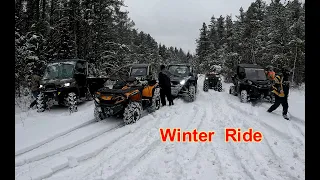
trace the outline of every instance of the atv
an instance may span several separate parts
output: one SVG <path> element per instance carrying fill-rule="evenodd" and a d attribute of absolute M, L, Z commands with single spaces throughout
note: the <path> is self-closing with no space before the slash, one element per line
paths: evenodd
<path fill-rule="evenodd" d="M 48 64 L 45 71 L 41 81 L 40 82 L 40 92 L 37 98 L 37 111 L 42 112 L 54 105 L 68 106 L 70 113 L 77 111 L 77 106 L 78 104 L 87 100 L 91 100 L 91 94 L 94 89 L 100 88 L 99 84 L 101 84 L 107 79 L 103 78 L 95 78 L 93 88 L 89 88 L 89 83 L 90 79 L 88 75 L 88 64 L 86 60 L 78 59 L 67 59 L 65 60 L 59 60 L 54 63 Z"/>
<path fill-rule="evenodd" d="M 170 74 L 171 86 L 171 93 L 174 98 L 178 97 L 182 97 L 186 100 L 190 102 L 192 102 L 195 100 L 197 91 L 197 84 L 198 76 L 193 71 L 193 67 L 192 69 L 191 65 L 185 64 L 170 64 L 172 65 L 168 65 L 167 69 Z"/>
<path fill-rule="evenodd" d="M 236 73 L 232 78 L 233 83 L 234 85 L 230 87 L 229 91 L 229 95 L 230 94 L 240 97 L 240 101 L 244 103 L 249 101 L 252 100 L 267 99 L 268 97 L 268 101 L 274 101 L 272 95 L 270 99 L 270 92 L 272 84 L 271 83 L 267 78 L 264 70 L 261 66 L 254 64 L 239 64 L 237 67 Z"/>
<path fill-rule="evenodd" d="M 140 119 L 142 111 L 146 110 L 150 113 L 155 111 L 160 108 L 160 90 L 159 86 L 157 82 L 154 78 L 147 78 L 143 80 L 140 78 L 134 77 L 137 75 L 133 69 L 139 65 L 130 67 L 130 77 L 126 80 L 119 78 L 114 84 L 112 89 L 107 87 L 100 88 L 97 92 L 93 93 L 95 105 L 94 114 L 96 121 L 100 121 L 106 118 L 113 116 L 122 117 L 125 124 L 130 124 L 135 122 Z M 146 77 L 152 77 L 148 75 L 151 69 L 149 69 L 143 73 L 138 73 L 140 77 L 140 75 Z M 148 65 L 143 67 L 149 67 Z"/>
<path fill-rule="evenodd" d="M 203 86 L 203 91 L 208 92 L 208 89 L 214 89 L 216 91 L 222 92 L 223 88 L 222 90 L 222 80 L 220 74 L 215 72 L 210 72 L 205 75 L 205 78 Z"/>

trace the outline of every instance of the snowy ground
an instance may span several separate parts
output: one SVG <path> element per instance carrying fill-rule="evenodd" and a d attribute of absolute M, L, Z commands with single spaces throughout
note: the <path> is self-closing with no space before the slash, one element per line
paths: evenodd
<path fill-rule="evenodd" d="M 265 103 L 256 106 L 240 103 L 239 98 L 228 94 L 229 84 L 223 84 L 225 92 L 218 92 L 211 90 L 203 92 L 202 87 L 203 77 L 199 77 L 197 98 L 195 102 L 187 103 L 179 99 L 175 100 L 175 105 L 171 107 L 167 106 L 151 114 L 146 114 L 135 124 L 124 126 L 119 119 L 110 119 L 97 123 L 93 121 L 93 102 L 88 102 L 80 106 L 78 112 L 71 115 L 64 108 L 57 108 L 47 112 L 37 114 L 34 110 L 16 113 L 16 161 L 15 174 L 17 180 L 33 180 L 37 179 L 58 180 L 100 180 L 105 179 L 128 180 L 159 179 L 204 180 L 221 179 L 246 180 L 250 179 L 259 180 L 280 180 L 305 179 L 305 130 L 304 91 L 292 89 L 289 98 L 289 110 L 291 121 L 284 120 L 281 115 L 282 108 L 281 106 L 272 114 L 265 112 L 271 104 Z M 216 131 L 212 142 L 200 143 L 163 143 L 160 138 L 159 128 L 179 128 L 183 130 Z M 261 143 L 226 143 L 224 139 L 224 130 L 228 127 L 246 129 L 250 128 L 263 134 L 263 139 Z"/>

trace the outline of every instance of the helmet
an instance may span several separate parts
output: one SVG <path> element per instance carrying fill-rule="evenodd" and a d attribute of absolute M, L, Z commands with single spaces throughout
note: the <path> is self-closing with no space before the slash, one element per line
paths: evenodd
<path fill-rule="evenodd" d="M 272 67 L 274 66 L 268 65 L 266 68 L 267 71 L 273 71 L 274 68 Z"/>

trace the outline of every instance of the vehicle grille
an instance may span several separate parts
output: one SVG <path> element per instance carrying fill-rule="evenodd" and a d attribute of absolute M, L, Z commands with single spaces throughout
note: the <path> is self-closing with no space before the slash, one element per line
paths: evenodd
<path fill-rule="evenodd" d="M 45 84 L 45 89 L 48 90 L 55 90 L 56 89 L 56 85 L 54 84 L 47 84 L 46 86 Z"/>
<path fill-rule="evenodd" d="M 179 85 L 181 83 L 178 81 L 171 81 L 171 85 Z"/>

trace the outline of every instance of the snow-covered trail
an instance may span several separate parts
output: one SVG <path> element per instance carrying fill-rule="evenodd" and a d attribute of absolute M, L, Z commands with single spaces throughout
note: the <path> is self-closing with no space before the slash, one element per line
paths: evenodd
<path fill-rule="evenodd" d="M 203 77 L 200 77 L 198 83 L 198 92 L 196 101 L 192 103 L 187 103 L 179 99 L 175 100 L 175 105 L 171 107 L 163 107 L 154 113 L 146 115 L 134 124 L 118 128 L 118 120 L 111 120 L 90 124 L 55 139 L 31 151 L 16 157 L 16 179 L 41 179 L 56 180 L 61 179 L 68 180 L 131 179 L 205 179 L 255 179 L 259 180 L 268 179 L 305 179 L 304 173 L 305 161 L 305 147 L 304 110 L 302 115 L 297 112 L 305 107 L 296 107 L 293 101 L 288 103 L 294 111 L 291 115 L 291 121 L 284 120 L 281 115 L 282 106 L 270 115 L 266 111 L 270 104 L 264 103 L 259 106 L 253 106 L 249 104 L 240 103 L 237 97 L 228 94 L 229 84 L 223 84 L 226 92 L 218 92 L 211 90 L 207 92 L 202 92 Z M 159 128 L 180 128 L 184 131 L 196 129 L 200 131 L 215 131 L 212 142 L 198 143 L 161 142 Z M 243 131 L 253 127 L 253 131 L 259 131 L 264 135 L 261 143 L 246 143 L 224 142 L 226 127 L 239 128 Z M 299 106 L 304 104 L 301 98 Z M 49 156 L 44 156 L 45 152 Z"/>

